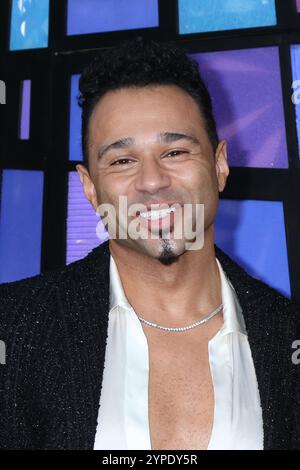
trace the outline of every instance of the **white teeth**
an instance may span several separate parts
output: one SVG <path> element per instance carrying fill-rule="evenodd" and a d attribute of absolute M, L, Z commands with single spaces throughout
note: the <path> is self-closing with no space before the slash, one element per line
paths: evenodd
<path fill-rule="evenodd" d="M 143 218 L 147 218 L 152 220 L 156 220 L 157 219 L 162 218 L 175 211 L 175 208 L 167 208 L 169 209 L 155 210 L 149 211 L 141 213 L 140 214 L 141 217 Z"/>

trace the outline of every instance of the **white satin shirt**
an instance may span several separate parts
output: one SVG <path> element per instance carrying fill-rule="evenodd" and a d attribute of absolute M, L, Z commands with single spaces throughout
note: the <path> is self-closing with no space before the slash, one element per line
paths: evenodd
<path fill-rule="evenodd" d="M 104 370 L 94 449 L 117 450 L 151 450 L 151 444 L 148 417 L 148 388 L 149 362 L 148 343 L 140 321 L 127 300 L 122 286 L 115 261 L 111 255 L 110 260 L 110 308 Z M 234 288 L 224 272 L 218 259 L 216 258 L 221 278 L 221 283 L 224 323 L 220 330 L 208 343 L 209 359 L 215 397 L 213 427 L 208 450 L 256 450 L 263 449 L 263 424 L 259 393 L 255 371 L 241 308 Z"/>

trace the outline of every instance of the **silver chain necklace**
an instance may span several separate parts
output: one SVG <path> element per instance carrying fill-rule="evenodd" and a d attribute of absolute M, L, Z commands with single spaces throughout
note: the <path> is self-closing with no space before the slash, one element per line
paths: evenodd
<path fill-rule="evenodd" d="M 214 316 L 222 310 L 223 306 L 223 304 L 222 303 L 219 307 L 205 317 L 198 321 L 190 325 L 183 327 L 166 327 L 149 321 L 139 316 L 138 317 L 140 321 L 148 325 L 149 326 L 163 330 L 168 331 L 180 332 L 192 329 L 205 323 Z"/>

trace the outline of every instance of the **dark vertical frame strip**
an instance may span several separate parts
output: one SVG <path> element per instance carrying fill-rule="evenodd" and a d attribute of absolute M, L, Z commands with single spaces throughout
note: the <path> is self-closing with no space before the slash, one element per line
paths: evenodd
<path fill-rule="evenodd" d="M 7 51 L 9 47 L 9 43 L 10 23 L 11 1 L 12 0 L 1 0 L 0 5 L 0 19 L 1 23 L 0 34 L 0 55 L 4 54 Z"/>
<path fill-rule="evenodd" d="M 297 28 L 297 24 L 299 27 L 299 18 L 297 17 L 295 0 L 276 0 L 276 6 L 278 26 L 285 29 Z"/>
<path fill-rule="evenodd" d="M 63 42 L 65 38 L 66 34 L 67 10 L 67 0 L 50 0 L 49 23 L 49 51 L 53 52 L 59 48 L 59 44 Z"/>
<path fill-rule="evenodd" d="M 159 27 L 161 31 L 161 40 L 174 40 L 178 35 L 178 0 L 158 0 L 159 18 Z"/>
<path fill-rule="evenodd" d="M 65 265 L 66 257 L 66 233 L 67 211 L 68 183 L 68 171 L 67 167 L 68 149 L 68 132 L 66 132 L 69 117 L 68 115 L 70 96 L 70 88 L 68 78 L 59 72 L 60 68 L 59 66 L 64 57 L 58 57 L 55 53 L 51 55 L 49 74 L 50 78 L 49 94 L 51 102 L 49 113 L 48 146 L 48 156 L 45 168 L 43 228 L 42 233 L 42 252 L 41 267 L 42 271 L 52 270 L 61 267 Z"/>

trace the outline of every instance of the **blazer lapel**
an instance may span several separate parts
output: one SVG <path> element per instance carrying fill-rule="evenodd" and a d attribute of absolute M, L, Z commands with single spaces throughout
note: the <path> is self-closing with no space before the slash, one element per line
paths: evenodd
<path fill-rule="evenodd" d="M 107 336 L 109 304 L 109 263 L 110 255 L 107 241 L 93 250 L 83 259 L 69 265 L 66 269 L 65 276 L 62 276 L 58 294 L 59 298 L 61 317 L 61 324 L 64 331 L 65 344 L 64 359 L 64 369 L 67 391 L 64 395 L 67 399 L 67 403 L 62 404 L 62 413 L 67 414 L 62 421 L 69 424 L 64 431 L 65 441 L 64 448 L 81 449 L 92 449 L 94 444 L 103 374 Z"/>

